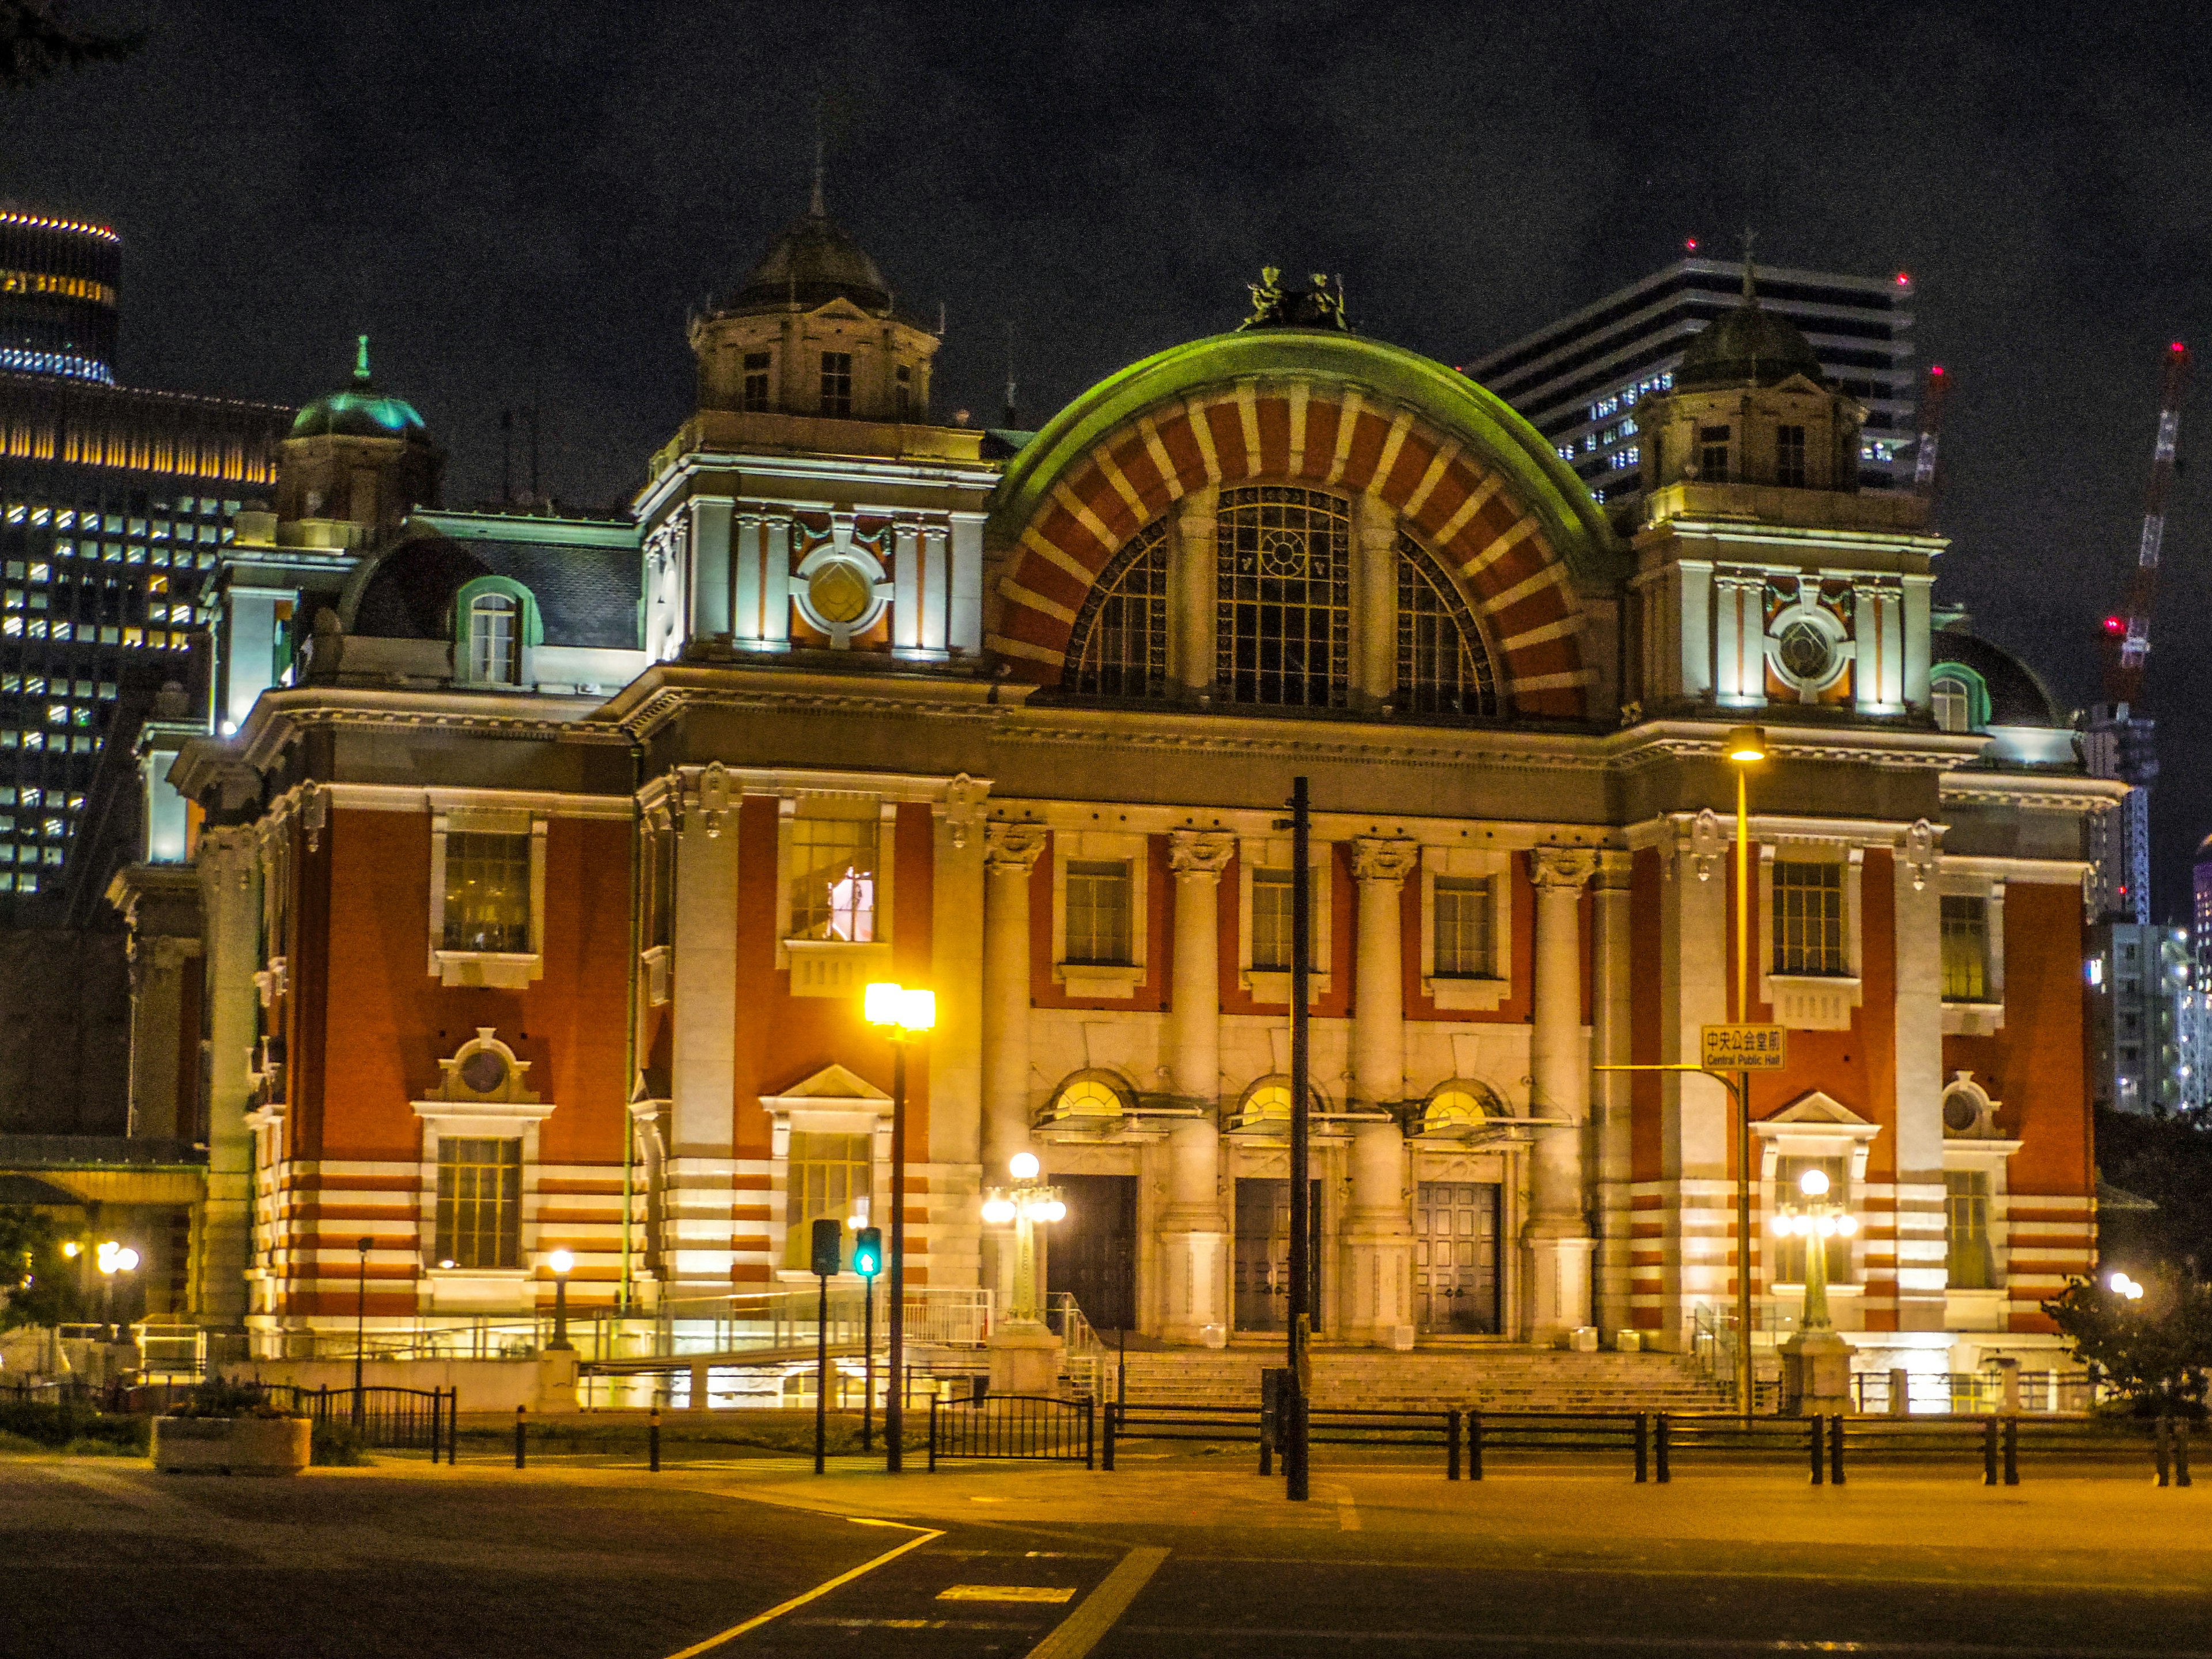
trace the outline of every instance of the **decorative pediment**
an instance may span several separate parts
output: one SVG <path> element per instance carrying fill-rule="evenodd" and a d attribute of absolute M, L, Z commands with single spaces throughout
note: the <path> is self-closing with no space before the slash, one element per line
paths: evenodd
<path fill-rule="evenodd" d="M 512 1133 L 515 1126 L 539 1122 L 556 1108 L 526 1086 L 531 1063 L 519 1059 L 513 1049 L 496 1037 L 495 1028 L 484 1027 L 447 1059 L 440 1060 L 441 1080 L 426 1098 L 410 1103 L 416 1115 L 440 1125 L 442 1134 Z"/>
<path fill-rule="evenodd" d="M 1759 1128 L 1785 1125 L 1802 1128 L 1813 1126 L 1848 1127 L 1877 1133 L 1878 1127 L 1823 1091 L 1814 1089 L 1753 1127 Z"/>
<path fill-rule="evenodd" d="M 760 1097 L 763 1106 L 770 1111 L 788 1113 L 794 1109 L 869 1110 L 887 1109 L 892 1103 L 890 1095 L 841 1064 L 834 1062 L 777 1095 Z"/>

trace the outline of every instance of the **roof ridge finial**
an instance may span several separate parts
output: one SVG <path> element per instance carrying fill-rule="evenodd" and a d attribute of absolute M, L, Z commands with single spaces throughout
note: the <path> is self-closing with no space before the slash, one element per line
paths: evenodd
<path fill-rule="evenodd" d="M 364 332 L 357 337 L 356 362 L 353 372 L 356 381 L 365 385 L 370 380 L 371 375 L 369 359 L 369 336 Z"/>
<path fill-rule="evenodd" d="M 1746 302 L 1755 306 L 1758 302 L 1754 280 L 1753 250 L 1755 240 L 1755 232 L 1747 227 L 1741 234 L 1744 250 L 1741 294 Z"/>
<path fill-rule="evenodd" d="M 809 216 L 817 219 L 826 218 L 824 181 L 826 158 L 825 126 L 822 96 L 817 92 L 814 109 L 815 143 Z"/>

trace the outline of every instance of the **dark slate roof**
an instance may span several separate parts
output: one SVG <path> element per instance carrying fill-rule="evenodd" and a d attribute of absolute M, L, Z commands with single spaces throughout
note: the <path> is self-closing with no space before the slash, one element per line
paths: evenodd
<path fill-rule="evenodd" d="M 1985 683 L 1991 699 L 1990 725 L 2056 726 L 2064 724 L 2054 701 L 2037 675 L 2022 662 L 1997 646 L 1960 629 L 1948 628 L 1935 631 L 1931 640 L 1931 669 L 1949 661 L 1975 671 Z"/>
<path fill-rule="evenodd" d="M 381 556 L 362 586 L 349 629 L 356 635 L 377 637 L 444 639 L 452 637 L 453 597 L 466 582 L 485 574 L 506 576 L 528 588 L 537 601 L 546 645 L 631 649 L 638 645 L 638 605 L 642 591 L 642 561 L 635 546 L 599 547 L 493 538 L 460 540 L 428 534 L 406 539 Z"/>
<path fill-rule="evenodd" d="M 1772 386 L 1799 374 L 1819 385 L 1826 384 L 1821 365 L 1806 337 L 1789 320 L 1749 300 L 1712 322 L 1690 341 L 1674 373 L 1674 390 L 1706 390 L 1735 386 Z"/>
<path fill-rule="evenodd" d="M 737 312 L 781 308 L 793 302 L 810 310 L 836 298 L 846 298 L 866 311 L 878 314 L 890 308 L 891 296 L 887 281 L 872 258 L 823 210 L 818 197 L 812 209 L 789 226 L 744 281 L 727 308 Z"/>

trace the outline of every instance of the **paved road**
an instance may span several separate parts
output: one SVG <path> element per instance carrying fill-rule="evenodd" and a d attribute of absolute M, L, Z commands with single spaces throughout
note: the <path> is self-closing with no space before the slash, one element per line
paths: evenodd
<path fill-rule="evenodd" d="M 818 1480 L 783 1458 L 653 1479 L 632 1469 L 379 1467 L 270 1483 L 162 1477 L 119 1460 L 0 1459 L 0 1656 L 221 1656 L 225 1659 L 550 1655 L 616 1659 L 848 1654 L 895 1659 L 974 1655 L 1042 1659 L 1366 1655 L 1724 1656 L 1815 1651 L 2055 1659 L 2212 1658 L 2212 1497 L 2109 1480 L 1990 1491 L 1968 1481 L 1893 1478 L 1815 1492 L 1781 1476 L 1717 1476 L 1663 1488 L 1589 1479 L 1526 1478 L 1449 1486 L 1430 1471 L 1341 1468 L 1317 1475 L 1315 1504 L 1296 1508 L 1240 1467 L 1123 1471 L 977 1468 L 895 1481 L 851 1468 Z M 763 1623 L 701 1647 L 814 1590 Z"/>

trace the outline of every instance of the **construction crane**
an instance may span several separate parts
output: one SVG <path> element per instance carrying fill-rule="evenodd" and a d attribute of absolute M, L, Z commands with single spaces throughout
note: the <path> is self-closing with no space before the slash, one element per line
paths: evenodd
<path fill-rule="evenodd" d="M 2132 785 L 2116 811 L 2100 816 L 2092 833 L 2092 853 L 2097 869 L 2098 908 L 2105 918 L 2147 925 L 2150 920 L 2148 789 L 2159 773 L 2153 720 L 2142 708 L 2142 694 L 2169 489 L 2175 470 L 2180 409 L 2191 358 L 2185 346 L 2177 340 L 2167 348 L 2149 486 L 2136 566 L 2129 585 L 2125 612 L 2107 617 L 2101 626 L 2106 651 L 2106 701 L 2090 708 L 2083 733 L 2082 755 L 2090 775 Z"/>
<path fill-rule="evenodd" d="M 2186 347 L 2177 340 L 2167 348 L 2152 470 L 2136 571 L 2129 586 L 2124 615 L 2106 617 L 2104 627 L 2107 641 L 2116 647 L 2108 659 L 2107 701 L 2132 707 L 2139 702 L 2146 659 L 2150 646 L 2150 625 L 2165 521 L 2166 500 L 2174 471 L 2181 402 L 2185 390 L 2191 359 Z"/>
<path fill-rule="evenodd" d="M 1913 488 L 1916 494 L 1932 501 L 1937 493 L 1940 482 L 1938 468 L 1940 431 L 1948 380 L 1944 368 L 1940 365 L 1932 365 L 1924 378 L 1914 465 Z"/>

